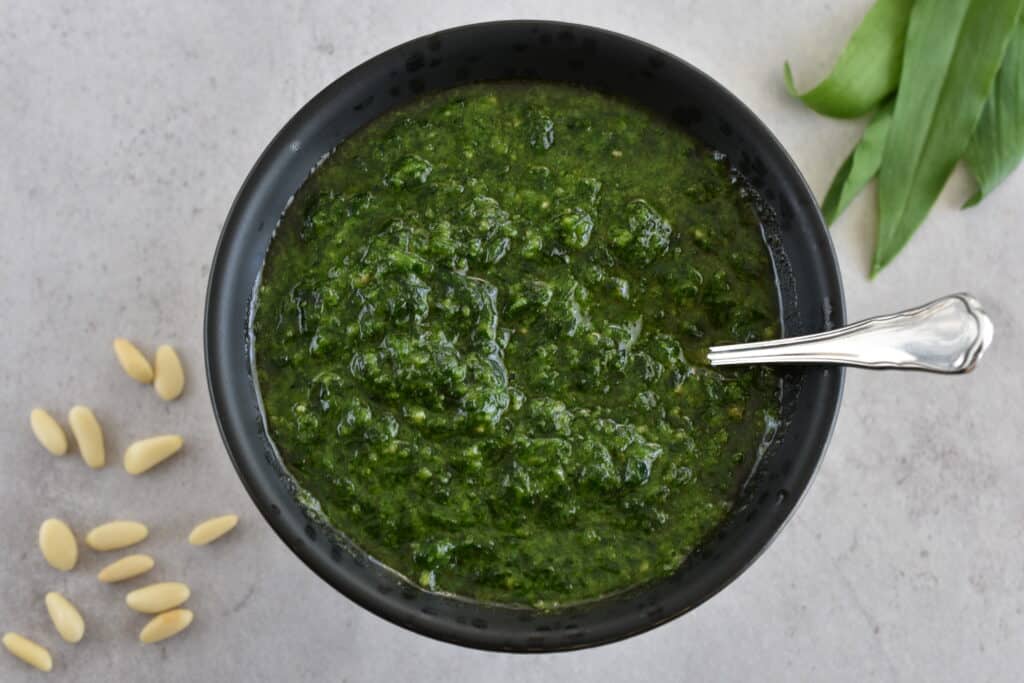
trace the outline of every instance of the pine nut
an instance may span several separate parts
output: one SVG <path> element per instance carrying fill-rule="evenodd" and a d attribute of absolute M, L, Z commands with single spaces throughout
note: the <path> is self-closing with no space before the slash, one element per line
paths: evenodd
<path fill-rule="evenodd" d="M 116 338 L 113 343 L 114 352 L 122 368 L 130 377 L 143 384 L 150 384 L 154 378 L 154 372 L 151 365 L 144 355 L 136 346 L 126 339 L 122 338 Z"/>
<path fill-rule="evenodd" d="M 162 435 L 134 442 L 129 446 L 124 455 L 124 467 L 129 473 L 137 475 L 145 472 L 176 453 L 183 445 L 183 437 L 176 435 Z"/>
<path fill-rule="evenodd" d="M 196 526 L 190 534 L 188 539 L 190 544 L 194 546 L 199 546 L 208 544 L 216 540 L 230 531 L 237 525 L 239 519 L 237 515 L 232 514 L 222 516 L 209 519 Z"/>
<path fill-rule="evenodd" d="M 52 658 L 48 650 L 40 645 L 16 633 L 9 632 L 4 634 L 2 641 L 7 650 L 12 654 L 28 664 L 46 673 L 52 670 L 53 663 Z"/>
<path fill-rule="evenodd" d="M 85 629 L 84 620 L 77 608 L 63 596 L 55 592 L 48 592 L 45 597 L 45 603 L 51 619 L 59 635 L 68 643 L 77 643 L 82 639 Z"/>
<path fill-rule="evenodd" d="M 101 525 L 91 530 L 86 536 L 86 544 L 91 548 L 98 551 L 106 551 L 120 549 L 137 543 L 145 539 L 148 535 L 148 529 L 144 524 L 132 521 L 122 521 L 118 520 Z"/>
<path fill-rule="evenodd" d="M 103 434 L 99 423 L 94 414 L 88 407 L 76 405 L 69 411 L 68 420 L 82 457 L 88 466 L 94 469 L 101 468 L 105 465 L 105 451 Z"/>
<path fill-rule="evenodd" d="M 55 419 L 47 412 L 40 408 L 34 408 L 30 414 L 30 422 L 33 433 L 42 446 L 54 455 L 65 455 L 68 450 L 68 442 L 67 437 L 63 429 Z"/>
<path fill-rule="evenodd" d="M 133 578 L 147 572 L 152 569 L 155 563 L 151 556 L 143 554 L 136 554 L 127 556 L 108 565 L 99 572 L 98 579 L 104 583 L 113 583 Z"/>
<path fill-rule="evenodd" d="M 190 590 L 186 584 L 178 582 L 163 582 L 154 584 L 129 592 L 126 597 L 126 602 L 129 607 L 137 611 L 145 613 L 160 613 L 183 604 L 190 596 Z"/>
<path fill-rule="evenodd" d="M 185 380 L 183 368 L 179 357 L 172 347 L 167 345 L 162 345 L 156 350 L 155 363 L 154 387 L 159 397 L 169 402 L 179 397 L 183 391 Z"/>
<path fill-rule="evenodd" d="M 144 643 L 155 643 L 178 634 L 192 623 L 194 614 L 189 609 L 175 609 L 156 616 L 140 632 L 140 641 Z"/>
<path fill-rule="evenodd" d="M 76 540 L 69 526 L 60 519 L 50 518 L 42 523 L 39 530 L 38 541 L 41 552 L 48 563 L 53 567 L 62 571 L 69 571 L 74 568 L 78 557 L 78 549 Z"/>

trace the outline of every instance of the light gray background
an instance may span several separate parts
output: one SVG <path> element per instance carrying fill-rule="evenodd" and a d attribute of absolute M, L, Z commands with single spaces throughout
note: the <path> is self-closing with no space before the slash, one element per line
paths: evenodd
<path fill-rule="evenodd" d="M 797 514 L 768 552 L 723 594 L 684 618 L 621 644 L 552 657 L 495 655 L 434 642 L 389 625 L 335 593 L 285 548 L 254 509 L 229 464 L 213 422 L 202 373 L 201 328 L 206 277 L 221 223 L 237 188 L 264 145 L 297 108 L 342 72 L 398 42 L 453 25 L 498 18 L 557 18 L 603 26 L 649 41 L 702 67 L 752 107 L 784 143 L 820 197 L 863 124 L 819 118 L 786 96 L 781 77 L 782 60 L 790 58 L 803 85 L 824 74 L 869 3 L 816 1 L 484 2 L 478 0 L 307 2 L 0 2 L 0 546 L 0 630 L 17 630 L 52 648 L 57 676 L 76 681 L 361 681 L 722 680 L 1014 680 L 1024 665 L 1023 430 L 1022 279 L 1021 172 L 976 210 L 957 210 L 972 189 L 959 171 L 909 249 L 873 282 L 866 279 L 874 211 L 874 190 L 857 202 L 834 230 L 852 318 L 890 311 L 965 288 L 982 298 L 997 323 L 996 343 L 977 373 L 960 379 L 918 374 L 851 372 L 831 449 Z M 126 587 L 99 585 L 93 574 L 111 558 L 85 550 L 76 571 L 65 575 L 46 566 L 35 545 L 39 523 L 53 514 L 68 519 L 78 533 L 110 518 L 139 518 L 153 530 L 139 550 L 157 557 L 152 579 L 184 579 L 192 585 L 196 621 L 186 636 L 145 648 L 135 640 L 144 620 L 121 604 Z M 54 459 L 34 442 L 27 415 L 38 404 L 63 417 L 75 401 L 92 405 L 106 428 L 110 466 L 90 472 L 77 455 Z M 167 405 L 120 373 L 110 349 L 116 335 L 134 337 L 148 351 L 167 341 L 181 349 L 189 382 L 183 399 Z M 168 431 L 183 432 L 188 446 L 177 459 L 141 478 L 131 478 L 119 465 L 121 450 L 135 438 Z M 86 615 L 87 635 L 77 647 L 61 643 L 48 621 L 41 597 L 53 589 L 64 591 Z M 239 530 L 216 546 L 193 550 L 184 538 L 197 520 L 231 510 L 243 516 Z M 0 681 L 30 681 L 40 675 L 0 652 Z"/>

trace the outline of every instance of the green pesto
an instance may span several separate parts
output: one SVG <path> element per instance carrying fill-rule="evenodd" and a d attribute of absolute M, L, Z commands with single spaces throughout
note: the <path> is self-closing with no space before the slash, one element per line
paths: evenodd
<path fill-rule="evenodd" d="M 290 470 L 335 527 L 376 558 L 425 588 L 492 601 L 548 607 L 597 597 L 672 573 L 728 513 L 741 479 L 775 427 L 779 406 L 777 377 L 767 369 L 711 369 L 704 358 L 708 344 L 776 336 L 778 315 L 772 270 L 755 211 L 724 161 L 663 120 L 616 99 L 563 85 L 502 83 L 457 88 L 391 112 L 347 140 L 310 178 L 286 213 L 267 257 L 254 322 L 256 366 L 271 435 Z"/>

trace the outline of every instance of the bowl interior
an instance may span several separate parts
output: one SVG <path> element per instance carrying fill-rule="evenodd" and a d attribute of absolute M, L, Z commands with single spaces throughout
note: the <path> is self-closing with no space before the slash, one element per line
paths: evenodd
<path fill-rule="evenodd" d="M 289 547 L 323 578 L 354 601 L 396 623 L 430 636 L 469 646 L 510 651 L 549 651 L 590 646 L 639 633 L 692 609 L 722 589 L 760 554 L 794 509 L 825 448 L 839 404 L 843 375 L 841 368 L 789 370 L 784 376 L 783 423 L 768 453 L 756 465 L 729 520 L 674 576 L 606 599 L 549 612 L 480 603 L 422 591 L 371 560 L 322 521 L 303 498 L 277 456 L 263 426 L 259 398 L 251 370 L 249 321 L 253 290 L 280 215 L 315 165 L 341 141 L 382 113 L 425 93 L 475 81 L 521 79 L 571 82 L 624 98 L 668 117 L 706 145 L 724 153 L 760 197 L 760 212 L 777 271 L 783 324 L 787 336 L 819 331 L 845 323 L 842 289 L 831 243 L 812 194 L 783 148 L 754 114 L 712 79 L 681 60 L 631 38 L 593 28 L 552 22 L 514 21 L 465 26 L 414 40 L 372 59 L 334 82 L 302 109 L 272 141 L 246 179 L 227 218 L 211 269 L 205 324 L 207 372 L 214 410 L 228 451 L 243 483 L 265 517 Z"/>

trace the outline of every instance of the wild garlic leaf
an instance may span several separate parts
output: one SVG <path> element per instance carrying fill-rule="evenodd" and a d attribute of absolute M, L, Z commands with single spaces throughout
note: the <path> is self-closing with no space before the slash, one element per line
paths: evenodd
<path fill-rule="evenodd" d="M 963 159 L 980 188 L 965 204 L 964 208 L 975 205 L 1005 179 L 1017 166 L 1024 155 L 1024 22 L 1019 22 L 1011 37 L 993 88 Z"/>
<path fill-rule="evenodd" d="M 788 91 L 818 113 L 839 118 L 854 118 L 868 113 L 896 89 L 899 82 L 905 35 L 913 0 L 878 0 L 868 12 L 850 39 L 829 75 L 811 90 L 801 95 L 796 89 L 789 63 L 784 64 L 784 77 Z"/>
<path fill-rule="evenodd" d="M 889 263 L 908 241 L 927 214 L 957 162 L 963 155 L 989 95 L 1011 34 L 1017 25 L 1024 0 L 917 0 L 912 9 L 907 31 L 904 59 L 889 134 L 886 140 L 879 177 L 879 224 L 872 276 Z"/>
<path fill-rule="evenodd" d="M 822 212 L 827 224 L 832 225 L 850 203 L 877 174 L 881 165 L 883 153 L 892 118 L 893 101 L 889 100 L 877 112 L 865 130 L 860 140 L 836 174 L 822 204 Z"/>

